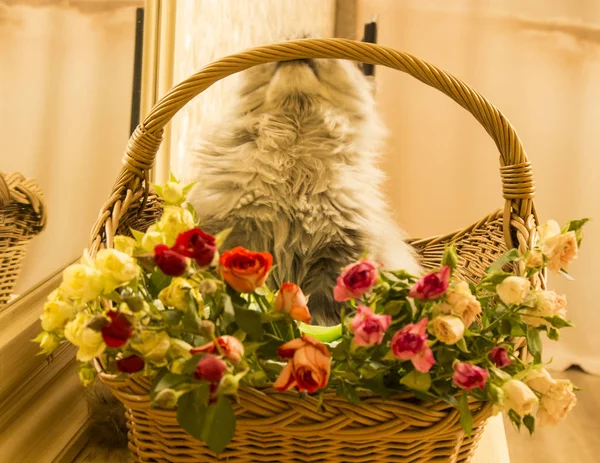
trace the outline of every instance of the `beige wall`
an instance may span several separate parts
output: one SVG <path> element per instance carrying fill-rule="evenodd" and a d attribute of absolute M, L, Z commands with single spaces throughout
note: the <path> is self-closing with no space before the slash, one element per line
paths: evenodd
<path fill-rule="evenodd" d="M 47 229 L 32 242 L 17 290 L 21 293 L 65 264 L 79 256 L 86 245 L 90 230 L 121 166 L 120 159 L 128 138 L 132 83 L 135 15 L 134 2 L 92 2 L 86 1 L 70 2 L 4 2 L 0 0 L 0 138 L 0 170 L 21 172 L 38 180 L 45 194 L 49 213 Z M 36 3 L 55 4 L 61 3 L 67 6 L 28 6 Z"/>
<path fill-rule="evenodd" d="M 425 59 L 464 80 L 482 93 L 508 117 L 519 133 L 535 171 L 538 191 L 536 205 L 543 221 L 553 217 L 560 221 L 582 217 L 600 217 L 600 183 L 598 179 L 600 168 L 598 127 L 600 117 L 600 2 L 559 0 L 529 1 L 506 0 L 489 2 L 461 0 L 358 0 L 357 27 L 375 15 L 379 18 L 379 43 L 399 49 Z M 399 72 L 377 67 L 379 107 L 390 130 L 390 138 L 383 168 L 390 174 L 387 187 L 397 218 L 413 236 L 430 236 L 466 226 L 503 205 L 495 145 L 473 117 L 442 94 Z M 553 357 L 556 368 L 578 363 L 590 370 L 600 374 L 600 342 L 594 329 L 600 322 L 597 298 L 595 294 L 597 263 L 600 259 L 600 223 L 596 220 L 586 229 L 587 237 L 581 256 L 572 267 L 575 283 L 553 278 L 550 285 L 567 295 L 570 302 L 570 315 L 578 328 L 565 331 L 561 344 L 547 343 L 546 359 Z"/>

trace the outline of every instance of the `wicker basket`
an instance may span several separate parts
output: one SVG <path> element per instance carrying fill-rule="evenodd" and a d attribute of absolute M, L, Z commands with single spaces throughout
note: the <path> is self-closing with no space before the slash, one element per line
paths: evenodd
<path fill-rule="evenodd" d="M 503 185 L 504 209 L 493 213 L 470 227 L 451 234 L 410 242 L 419 251 L 425 268 L 439 265 L 445 244 L 453 241 L 457 246 L 463 278 L 473 281 L 479 280 L 484 270 L 508 248 L 528 249 L 537 218 L 533 204 L 534 186 L 532 170 L 518 137 L 507 119 L 482 96 L 467 85 L 441 70 L 412 56 L 383 46 L 341 39 L 308 39 L 260 47 L 218 60 L 175 87 L 157 104 L 131 137 L 124 156 L 124 166 L 108 201 L 103 207 L 91 237 L 91 248 L 93 253 L 104 245 L 111 246 L 115 233 L 127 233 L 129 227 L 144 230 L 159 214 L 157 198 L 150 190 L 148 176 L 161 141 L 163 129 L 176 112 L 201 92 L 220 79 L 253 66 L 269 62 L 308 58 L 328 58 L 347 59 L 387 66 L 407 73 L 444 93 L 473 114 L 494 140 L 500 152 L 500 171 Z M 218 460 L 230 462 L 426 462 L 469 462 L 490 412 L 489 405 L 475 401 L 470 404 L 475 418 L 473 435 L 468 439 L 460 428 L 458 411 L 442 402 L 423 402 L 409 395 L 398 395 L 384 401 L 376 397 L 367 397 L 358 405 L 351 405 L 342 398 L 327 393 L 324 402 L 324 412 L 317 412 L 314 399 L 299 399 L 297 394 L 245 388 L 241 392 L 236 411 L 238 422 L 235 438 Z M 128 409 L 130 448 L 139 462 L 196 462 L 217 460 L 213 453 L 178 426 L 175 412 L 151 408 L 149 396 L 150 381 L 140 377 L 121 380 L 101 372 L 100 377 Z"/>
<path fill-rule="evenodd" d="M 41 191 L 34 180 L 26 179 L 19 173 L 12 173 L 8 174 L 0 173 L 0 307 L 8 302 L 14 289 L 26 253 L 28 242 L 44 228 L 46 221 L 46 213 Z"/>

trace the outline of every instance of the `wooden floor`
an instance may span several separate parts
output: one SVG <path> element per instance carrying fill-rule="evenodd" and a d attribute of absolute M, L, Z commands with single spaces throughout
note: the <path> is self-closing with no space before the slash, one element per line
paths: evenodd
<path fill-rule="evenodd" d="M 511 463 L 600 463 L 600 377 L 588 375 L 578 370 L 569 370 L 564 373 L 553 373 L 553 376 L 570 379 L 582 390 L 578 392 L 578 404 L 563 423 L 556 427 L 550 428 L 542 428 L 531 438 L 525 429 L 519 434 L 512 426 L 509 421 L 505 419 L 505 425 Z M 74 463 L 93 462 L 107 462 L 116 463 L 124 460 L 121 455 L 108 455 L 88 445 L 76 459 Z"/>

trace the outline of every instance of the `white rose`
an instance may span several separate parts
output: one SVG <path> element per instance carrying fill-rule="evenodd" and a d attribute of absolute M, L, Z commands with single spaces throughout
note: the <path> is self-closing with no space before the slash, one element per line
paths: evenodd
<path fill-rule="evenodd" d="M 131 256 L 138 245 L 135 239 L 126 236 L 120 235 L 114 236 L 113 244 L 115 249 Z"/>
<path fill-rule="evenodd" d="M 116 288 L 138 278 L 140 271 L 135 259 L 129 255 L 120 251 L 113 249 L 103 249 L 98 252 L 95 262 L 96 268 L 101 271 L 104 278 L 104 290 L 108 293 L 112 291 Z"/>
<path fill-rule="evenodd" d="M 520 381 L 512 379 L 502 385 L 504 409 L 508 411 L 511 409 L 521 416 L 524 416 L 532 413 L 539 401 L 535 394 L 527 385 Z"/>
<path fill-rule="evenodd" d="M 166 365 L 166 357 L 171 345 L 171 339 L 167 333 L 163 331 L 142 331 L 139 337 L 133 340 L 130 344 L 131 347 L 136 350 L 147 360 L 158 366 L 162 366 Z"/>
<path fill-rule="evenodd" d="M 546 317 L 559 316 L 566 319 L 567 313 L 566 307 L 567 305 L 567 300 L 565 296 L 559 295 L 553 291 L 545 290 L 536 293 L 536 304 L 533 309 L 529 309 L 523 312 L 523 321 L 532 326 L 537 327 L 543 325 L 549 325 L 549 323 L 538 317 Z"/>
<path fill-rule="evenodd" d="M 79 349 L 76 356 L 78 360 L 85 362 L 93 359 L 101 355 L 107 347 L 103 340 L 101 333 L 88 328 L 87 325 L 92 319 L 83 313 L 77 313 L 75 319 L 66 324 L 64 331 L 65 338 Z"/>
<path fill-rule="evenodd" d="M 158 224 L 158 228 L 164 235 L 166 239 L 166 245 L 171 246 L 174 244 L 177 237 L 180 233 L 187 231 L 195 227 L 194 219 L 190 211 L 177 206 L 165 206 L 163 214 Z"/>
<path fill-rule="evenodd" d="M 149 226 L 146 232 L 142 238 L 141 243 L 142 247 L 146 252 L 150 253 L 154 253 L 155 247 L 159 244 L 165 244 L 167 240 L 165 234 L 158 230 L 158 228 L 156 224 Z"/>
<path fill-rule="evenodd" d="M 464 321 L 464 325 L 468 327 L 474 322 L 482 310 L 479 302 L 476 297 L 472 294 L 468 283 L 464 281 L 460 281 L 452 288 L 448 291 L 446 296 L 447 304 L 440 304 L 440 306 L 442 313 L 451 313 L 457 315 Z"/>
<path fill-rule="evenodd" d="M 458 317 L 450 315 L 443 315 L 435 318 L 432 323 L 432 329 L 437 339 L 446 344 L 452 345 L 458 342 L 464 335 L 465 326 L 462 320 Z"/>
<path fill-rule="evenodd" d="M 38 342 L 42 351 L 42 354 L 48 355 L 52 353 L 59 347 L 60 343 L 60 338 L 56 335 L 54 333 L 42 332 L 32 341 Z"/>
<path fill-rule="evenodd" d="M 577 400 L 573 390 L 573 384 L 568 380 L 555 380 L 555 384 L 551 385 L 547 392 L 543 394 L 540 403 L 540 408 L 537 415 L 537 421 L 540 426 L 557 425 L 575 405 Z"/>
<path fill-rule="evenodd" d="M 65 269 L 63 273 L 63 280 L 60 286 L 60 290 L 67 296 L 73 299 L 78 300 L 84 303 L 94 300 L 101 294 L 104 286 L 102 279 L 102 274 L 97 268 L 82 264 L 73 264 Z"/>
<path fill-rule="evenodd" d="M 546 394 L 550 389 L 556 382 L 550 375 L 546 369 L 542 368 L 536 368 L 529 373 L 524 380 L 525 384 L 526 384 L 532 389 L 542 394 Z"/>
<path fill-rule="evenodd" d="M 169 182 L 162 187 L 162 196 L 166 203 L 176 205 L 178 205 L 184 201 L 184 197 L 183 188 L 179 183 L 175 182 Z"/>
<path fill-rule="evenodd" d="M 508 305 L 513 304 L 518 305 L 522 303 L 529 293 L 531 285 L 530 281 L 525 278 L 516 276 L 508 276 L 503 282 L 496 286 L 496 291 L 502 302 Z"/>
<path fill-rule="evenodd" d="M 60 299 L 57 294 L 57 291 L 53 291 L 44 305 L 44 311 L 40 318 L 42 328 L 46 331 L 52 331 L 64 329 L 65 324 L 73 318 L 75 314 L 75 307 L 69 303 Z"/>

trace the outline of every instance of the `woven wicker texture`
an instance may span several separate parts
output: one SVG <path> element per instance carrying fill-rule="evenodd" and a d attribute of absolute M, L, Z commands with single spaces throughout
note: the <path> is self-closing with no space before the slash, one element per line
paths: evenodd
<path fill-rule="evenodd" d="M 44 228 L 46 221 L 46 213 L 41 191 L 34 180 L 26 179 L 19 173 L 12 173 L 8 174 L 0 173 L 0 307 L 7 303 L 12 293 L 21 269 L 29 241 Z"/>
<path fill-rule="evenodd" d="M 339 58 L 386 66 L 405 72 L 449 96 L 474 116 L 498 146 L 504 202 L 503 209 L 466 228 L 450 234 L 410 241 L 421 256 L 424 268 L 439 266 L 445 244 L 452 242 L 457 246 L 463 277 L 471 281 L 479 280 L 487 266 L 493 262 L 508 248 L 517 247 L 524 251 L 531 245 L 532 231 L 537 221 L 533 200 L 535 188 L 531 166 L 515 131 L 506 118 L 480 94 L 458 79 L 415 57 L 383 46 L 341 39 L 306 39 L 255 48 L 214 62 L 175 87 L 157 103 L 129 140 L 122 170 L 92 232 L 90 249 L 95 252 L 103 246 L 111 246 L 115 233 L 126 233 L 129 227 L 144 231 L 159 213 L 156 195 L 149 188 L 148 179 L 161 139 L 163 129 L 178 110 L 213 83 L 227 76 L 267 62 L 307 58 Z M 334 395 L 327 395 L 324 402 L 325 412 L 318 413 L 313 399 L 302 400 L 292 393 L 243 389 L 237 409 L 238 427 L 233 442 L 220 459 L 230 462 L 426 462 L 469 462 L 490 410 L 488 406 L 475 402 L 471 404 L 475 417 L 475 430 L 471 438 L 464 437 L 455 408 L 441 402 L 425 403 L 407 394 L 383 401 L 376 398 L 365 399 L 360 405 L 352 405 Z M 177 424 L 174 411 L 151 409 L 148 395 L 149 383 L 143 378 L 130 378 L 122 382 L 102 372 L 101 377 L 128 408 L 130 447 L 139 462 L 188 462 L 213 461 L 214 457 L 202 443 L 190 437 Z"/>

